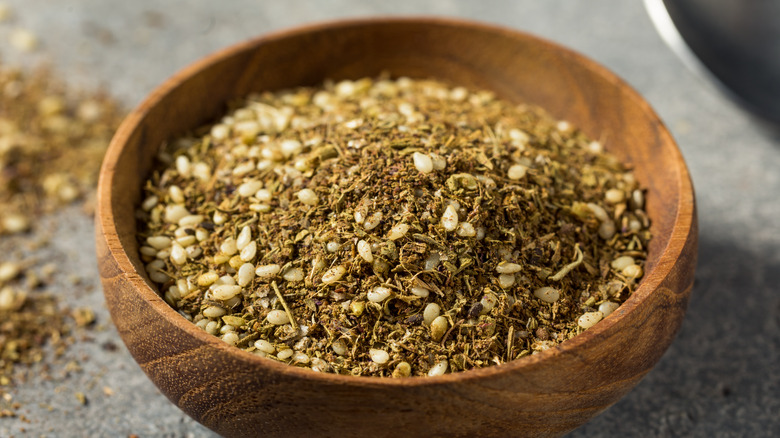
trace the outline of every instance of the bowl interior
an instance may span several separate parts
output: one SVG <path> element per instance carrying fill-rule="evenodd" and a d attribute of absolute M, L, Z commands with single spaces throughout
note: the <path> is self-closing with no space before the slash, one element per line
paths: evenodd
<path fill-rule="evenodd" d="M 589 384 L 603 391 L 585 396 L 560 395 L 566 399 L 580 398 L 566 405 L 570 411 L 551 421 L 539 410 L 530 415 L 542 430 L 562 432 L 571 429 L 616 401 L 648 371 L 668 346 L 682 319 L 696 256 L 687 257 L 683 267 L 675 266 L 684 248 L 695 247 L 695 220 L 692 189 L 685 165 L 671 137 L 648 105 L 628 86 L 604 68 L 564 48 L 521 33 L 478 24 L 436 19 L 392 19 L 354 21 L 306 27 L 261 38 L 221 51 L 185 69 L 162 85 L 128 117 L 111 144 L 102 169 L 99 193 L 99 239 L 107 242 L 101 260 L 104 282 L 111 312 L 128 347 L 150 377 L 173 401 L 198 420 L 223 433 L 240 432 L 240 421 L 228 421 L 208 407 L 215 395 L 193 396 L 163 374 L 162 368 L 176 367 L 179 374 L 186 371 L 176 361 L 160 365 L 159 358 L 201 348 L 201 343 L 231 356 L 229 366 L 245 372 L 243 386 L 264 387 L 265 379 L 320 379 L 334 402 L 358 398 L 371 413 L 394 396 L 357 395 L 361 389 L 394 387 L 421 391 L 454 381 L 473 381 L 501 392 L 508 383 L 499 379 L 488 385 L 482 377 L 501 376 L 523 369 L 526 391 L 546 393 L 577 391 Z M 602 140 L 608 150 L 633 167 L 639 183 L 647 188 L 646 205 L 653 234 L 643 284 L 619 311 L 590 330 L 555 349 L 517 363 L 443 376 L 430 382 L 414 379 L 370 381 L 360 378 L 338 376 L 326 377 L 252 357 L 200 332 L 155 295 L 138 256 L 134 211 L 140 200 L 142 184 L 149 173 L 159 144 L 222 116 L 229 102 L 253 92 L 319 84 L 325 79 L 355 79 L 387 72 L 394 76 L 431 77 L 476 89 L 487 89 L 508 100 L 540 106 L 559 119 L 568 121 L 591 137 Z M 592 344 L 597 339 L 623 339 L 620 331 L 632 325 L 615 325 L 647 301 L 648 308 L 666 300 L 673 304 L 671 313 L 651 315 L 651 309 L 642 310 L 643 321 L 633 327 L 635 339 L 624 339 L 626 350 L 611 358 L 603 349 L 592 348 L 546 368 L 539 364 L 557 354 Z M 151 340 L 132 333 L 141 323 L 168 324 L 182 334 L 186 346 Z M 481 430 L 499 432 L 518 420 L 519 411 L 497 410 L 494 405 L 481 413 L 487 416 Z M 472 410 L 465 400 L 462 408 L 439 412 L 444 425 L 439 431 L 463 431 Z M 592 350 L 603 364 L 580 375 L 565 375 L 578 361 L 584 363 Z M 512 389 L 503 400 L 509 404 L 529 401 Z M 541 411 L 557 406 L 554 397 L 534 401 Z M 371 423 L 375 429 L 393 424 L 392 420 L 378 416 Z M 271 431 L 274 421 L 257 412 L 251 421 L 265 421 Z M 660 285 L 673 290 L 659 299 L 655 295 Z M 495 402 L 468 397 L 470 403 L 490 405 Z M 439 395 L 458 398 L 466 392 L 449 392 Z M 122 277 L 123 286 L 105 279 Z M 427 415 L 437 417 L 437 408 L 428 408 Z M 256 372 L 260 367 L 272 370 L 265 374 Z M 463 422 L 453 421 L 460 412 Z M 163 317 L 160 323 L 151 314 Z"/>

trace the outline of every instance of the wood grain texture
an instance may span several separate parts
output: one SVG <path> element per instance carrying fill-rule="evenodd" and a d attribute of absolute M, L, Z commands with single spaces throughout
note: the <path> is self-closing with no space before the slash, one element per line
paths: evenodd
<path fill-rule="evenodd" d="M 96 234 L 100 270 L 109 309 L 125 344 L 147 375 L 174 404 L 208 427 L 226 436 L 473 436 L 556 436 L 579 426 L 621 398 L 654 366 L 671 342 L 681 324 L 692 285 L 697 245 L 697 226 L 693 190 L 686 166 L 671 136 L 646 102 L 617 77 L 598 65 L 566 49 L 519 32 L 472 23 L 437 19 L 377 19 L 316 25 L 271 35 L 226 49 L 178 73 L 148 97 L 124 122 L 109 148 L 100 176 Z M 583 334 L 548 351 L 501 366 L 432 378 L 383 379 L 320 374 L 265 360 L 229 346 L 194 327 L 162 300 L 146 278 L 137 250 L 133 212 L 159 143 L 222 115 L 227 101 L 257 91 L 318 84 L 323 80 L 373 76 L 385 71 L 395 76 L 433 77 L 469 87 L 490 89 L 507 99 L 542 106 L 556 117 L 570 121 L 592 137 L 606 139 L 606 148 L 634 167 L 637 178 L 648 189 L 647 204 L 653 235 L 645 277 L 635 294 L 613 314 Z"/>

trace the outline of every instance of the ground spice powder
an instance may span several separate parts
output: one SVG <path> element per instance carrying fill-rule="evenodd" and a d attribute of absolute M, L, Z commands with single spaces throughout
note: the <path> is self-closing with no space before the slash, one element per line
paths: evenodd
<path fill-rule="evenodd" d="M 102 93 L 76 93 L 57 80 L 56 75 L 46 68 L 28 72 L 20 69 L 0 65 L 0 254 L 0 393 L 0 417 L 17 415 L 10 394 L 4 388 L 40 377 L 30 373 L 29 365 L 58 359 L 74 341 L 73 334 L 75 328 L 89 326 L 95 319 L 91 309 L 83 308 L 71 309 L 50 285 L 57 270 L 56 264 L 39 256 L 48 245 L 52 231 L 40 226 L 39 215 L 55 212 L 64 206 L 80 201 L 88 211 L 94 197 L 94 188 L 103 154 L 122 115 L 116 102 Z"/>

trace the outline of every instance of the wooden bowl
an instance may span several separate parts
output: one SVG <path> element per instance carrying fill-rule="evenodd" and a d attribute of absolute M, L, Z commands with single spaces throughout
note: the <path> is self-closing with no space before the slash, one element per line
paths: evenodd
<path fill-rule="evenodd" d="M 608 70 L 565 48 L 516 31 L 462 21 L 435 19 L 372 19 L 321 24 L 273 34 L 225 49 L 179 72 L 151 94 L 125 121 L 112 141 L 102 168 L 98 192 L 97 251 L 106 300 L 120 335 L 141 368 L 171 401 L 202 424 L 226 436 L 467 436 L 554 436 L 576 428 L 621 398 L 655 365 L 674 337 L 683 318 L 693 280 L 697 245 L 697 226 L 692 185 L 681 154 L 659 118 L 637 93 Z M 638 181 L 647 188 L 646 209 L 652 221 L 652 240 L 642 285 L 618 310 L 589 330 L 553 349 L 503 365 L 431 378 L 390 379 L 322 374 L 260 358 L 231 346 L 195 327 L 164 302 L 146 275 L 138 254 L 134 213 L 155 152 L 162 142 L 219 117 L 227 111 L 226 102 L 256 91 L 320 84 L 323 80 L 375 76 L 386 71 L 395 76 L 432 77 L 473 88 L 489 88 L 506 99 L 540 105 L 556 117 L 571 122 L 592 137 L 606 139 L 606 148 L 633 167 Z"/>

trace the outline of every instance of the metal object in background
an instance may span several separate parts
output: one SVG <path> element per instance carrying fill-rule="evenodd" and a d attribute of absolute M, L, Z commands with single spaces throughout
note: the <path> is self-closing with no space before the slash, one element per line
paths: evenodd
<path fill-rule="evenodd" d="M 662 37 L 689 67 L 708 78 L 726 94 L 753 114 L 780 128 L 780 1 L 772 0 L 645 0 L 645 5 L 651 18 Z"/>

